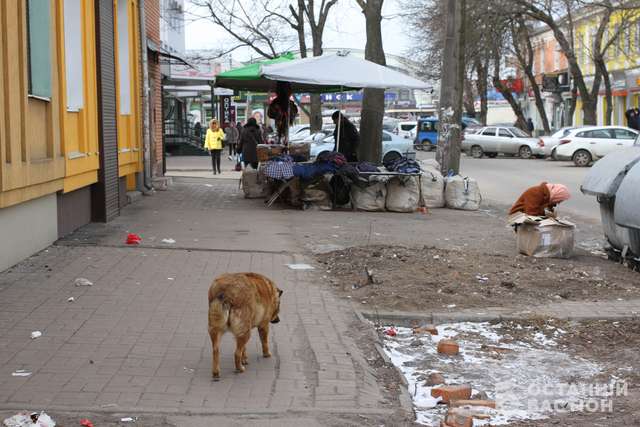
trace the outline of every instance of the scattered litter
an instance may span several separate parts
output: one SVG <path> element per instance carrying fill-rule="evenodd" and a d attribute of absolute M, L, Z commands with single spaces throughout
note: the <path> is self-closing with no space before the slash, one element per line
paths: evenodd
<path fill-rule="evenodd" d="M 176 240 L 172 238 L 165 238 L 161 240 L 162 243 L 171 244 L 177 243 L 176 242 Z"/>
<path fill-rule="evenodd" d="M 80 421 L 80 425 L 84 427 L 94 427 L 93 423 L 88 419 L 81 419 Z"/>
<path fill-rule="evenodd" d="M 185 366 L 186 367 L 182 367 L 184 368 L 182 369 L 188 373 L 192 373 L 196 370 L 192 368 L 189 368 Z"/>
<path fill-rule="evenodd" d="M 336 238 L 340 237 L 340 236 L 336 234 L 332 234 L 332 237 Z"/>
<path fill-rule="evenodd" d="M 455 308 L 456 306 L 456 304 L 450 304 L 445 307 L 447 308 Z"/>
<path fill-rule="evenodd" d="M 478 274 L 474 277 L 481 283 L 487 283 L 489 280 L 490 279 L 486 276 Z"/>
<path fill-rule="evenodd" d="M 385 329 L 384 334 L 388 336 L 392 336 L 392 337 L 397 335 L 397 331 L 394 327 L 390 327 L 390 328 Z"/>
<path fill-rule="evenodd" d="M 127 235 L 126 244 L 131 245 L 136 245 L 141 243 L 142 239 L 140 236 L 134 233 L 130 233 Z"/>
<path fill-rule="evenodd" d="M 435 255 L 434 254 L 433 259 L 436 260 L 440 259 L 440 256 L 439 255 Z"/>
<path fill-rule="evenodd" d="M 6 427 L 55 427 L 56 423 L 50 416 L 43 411 L 42 413 L 32 412 L 34 413 L 21 412 L 11 417 L 5 419 L 3 422 Z"/>
<path fill-rule="evenodd" d="M 34 339 L 38 338 L 42 336 L 42 332 L 40 331 L 33 331 L 30 336 L 31 336 L 32 339 Z"/>
<path fill-rule="evenodd" d="M 204 184 L 205 186 L 210 188 L 214 186 L 211 184 Z"/>
<path fill-rule="evenodd" d="M 67 300 L 67 302 L 74 302 L 75 300 L 75 298 L 73 297 L 69 297 Z"/>
<path fill-rule="evenodd" d="M 168 277 L 167 280 L 174 281 L 175 279 L 176 278 L 170 277 Z"/>
<path fill-rule="evenodd" d="M 81 277 L 80 278 L 76 278 L 74 282 L 75 284 L 75 286 L 93 286 L 93 282 L 85 278 Z"/>
<path fill-rule="evenodd" d="M 138 417 L 124 417 L 119 420 L 122 422 L 136 422 L 137 418 Z"/>
<path fill-rule="evenodd" d="M 314 267 L 308 264 L 286 264 L 290 269 L 295 270 L 312 270 L 315 268 Z"/>
<path fill-rule="evenodd" d="M 105 404 L 101 405 L 101 408 L 115 407 L 119 406 L 117 404 L 113 403 L 108 403 L 110 404 Z"/>
<path fill-rule="evenodd" d="M 27 377 L 31 375 L 32 373 L 25 370 L 19 369 L 21 370 L 17 370 L 12 373 L 12 376 L 17 377 Z"/>

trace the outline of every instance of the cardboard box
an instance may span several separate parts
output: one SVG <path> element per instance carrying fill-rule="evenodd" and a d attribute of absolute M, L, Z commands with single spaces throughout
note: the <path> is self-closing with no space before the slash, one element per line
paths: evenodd
<path fill-rule="evenodd" d="M 542 257 L 569 258 L 573 255 L 575 225 L 568 221 L 547 217 L 530 216 L 523 213 L 519 213 L 511 216 L 508 221 L 510 225 L 515 225 L 517 229 L 517 246 L 519 253 L 529 256 Z"/>
<path fill-rule="evenodd" d="M 284 150 L 284 145 L 278 144 L 257 144 L 257 154 L 259 162 L 266 162 L 273 158 L 278 156 L 282 154 Z"/>

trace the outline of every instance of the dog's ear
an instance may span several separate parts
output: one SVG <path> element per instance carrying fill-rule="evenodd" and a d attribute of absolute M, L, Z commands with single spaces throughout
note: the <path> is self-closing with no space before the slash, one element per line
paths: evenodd
<path fill-rule="evenodd" d="M 279 296 L 281 296 L 283 292 L 283 290 L 278 288 L 278 290 L 277 288 Z"/>

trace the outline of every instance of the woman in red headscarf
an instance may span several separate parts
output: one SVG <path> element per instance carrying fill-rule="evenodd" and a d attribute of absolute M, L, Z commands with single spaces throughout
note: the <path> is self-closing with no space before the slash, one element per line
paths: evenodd
<path fill-rule="evenodd" d="M 562 202 L 569 199 L 570 195 L 567 187 L 561 184 L 551 184 L 544 182 L 528 189 L 521 195 L 509 211 L 509 215 L 519 212 L 523 212 L 528 215 L 537 216 L 555 216 L 554 210 L 557 205 Z"/>

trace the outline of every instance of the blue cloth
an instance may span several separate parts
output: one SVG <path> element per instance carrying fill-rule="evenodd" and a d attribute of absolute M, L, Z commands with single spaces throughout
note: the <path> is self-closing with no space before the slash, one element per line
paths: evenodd
<path fill-rule="evenodd" d="M 391 162 L 385 163 L 386 169 L 391 172 L 396 172 L 410 174 L 420 173 L 421 169 L 420 165 L 416 161 L 403 156 Z"/>
<path fill-rule="evenodd" d="M 273 159 L 265 163 L 264 172 L 265 176 L 269 177 L 269 178 L 281 180 L 282 179 L 288 179 L 294 176 L 293 169 L 293 162 L 289 161 L 284 161 Z"/>
<path fill-rule="evenodd" d="M 329 162 L 315 162 L 317 163 L 305 164 L 293 164 L 293 172 L 294 176 L 299 177 L 304 180 L 310 180 L 316 177 L 323 175 L 327 173 L 333 173 L 336 169 L 334 164 Z"/>

